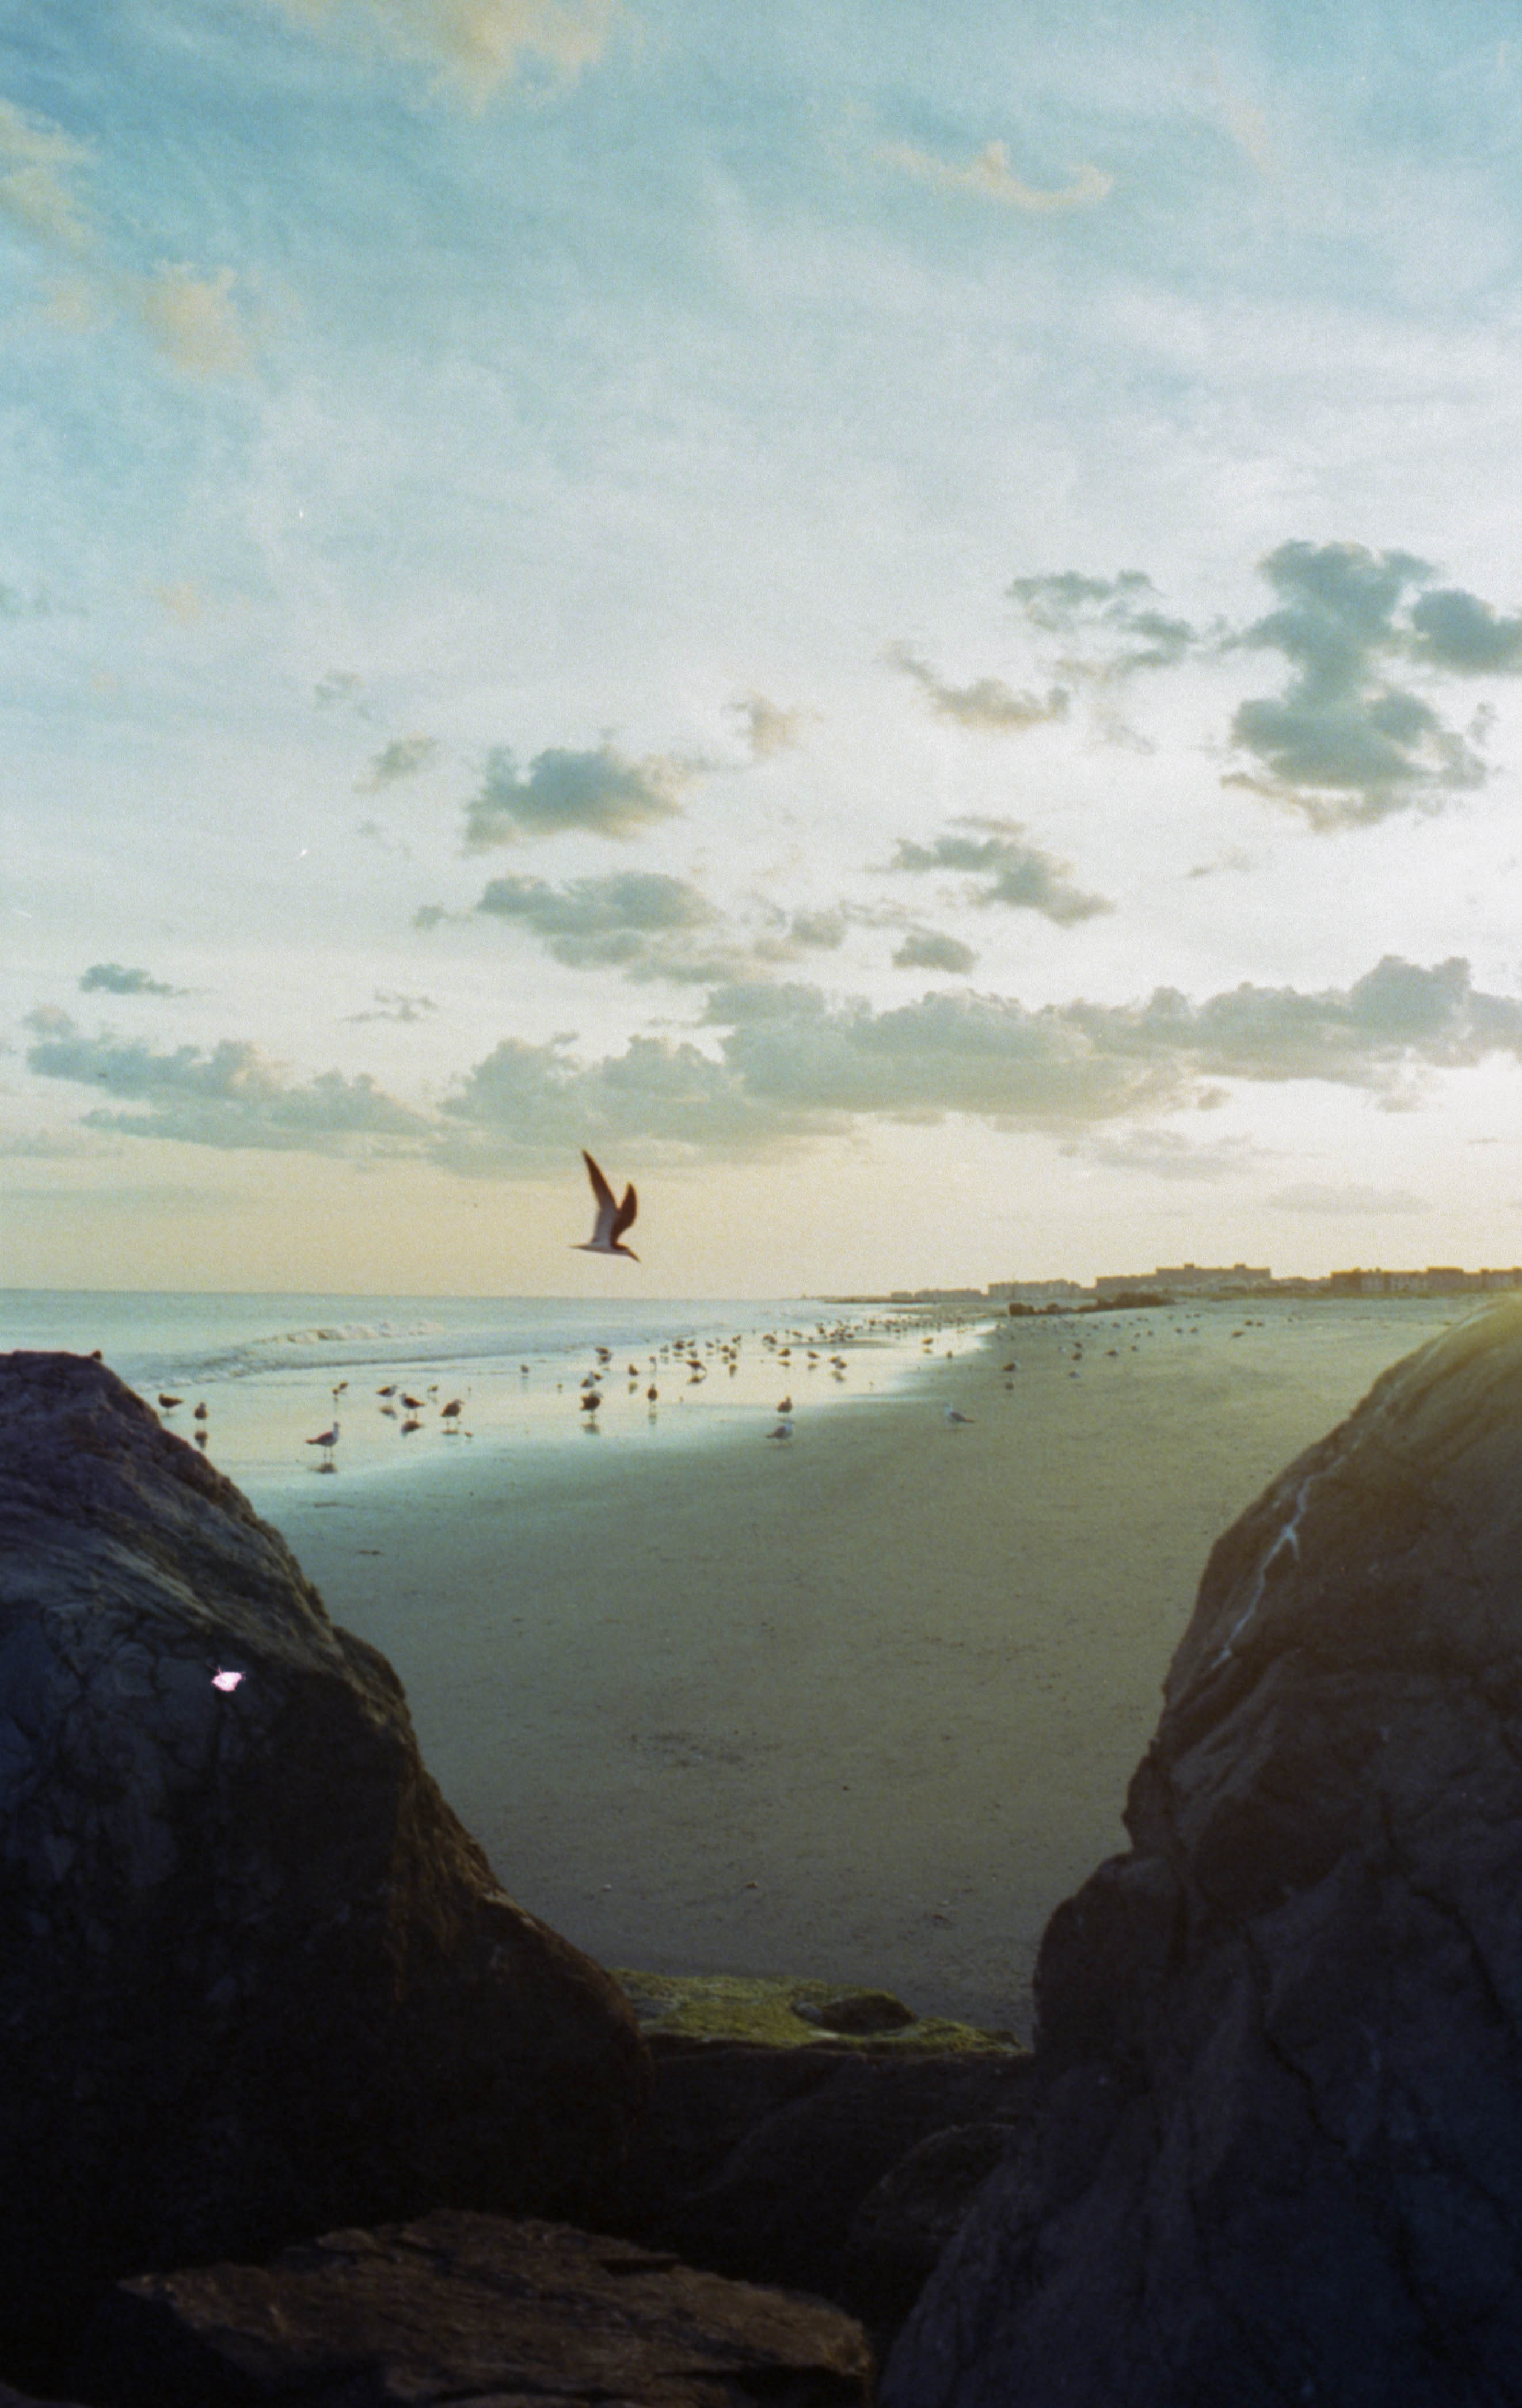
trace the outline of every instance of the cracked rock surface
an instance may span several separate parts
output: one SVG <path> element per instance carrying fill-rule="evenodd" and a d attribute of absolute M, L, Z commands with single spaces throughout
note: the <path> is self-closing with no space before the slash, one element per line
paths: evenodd
<path fill-rule="evenodd" d="M 258 2255 L 304 2232 L 411 2214 L 442 2201 L 510 2212 L 590 2214 L 611 2178 L 649 2080 L 646 2056 L 624 1996 L 601 1970 L 510 1900 L 423 1767 L 396 1675 L 379 1653 L 336 1627 L 278 1533 L 99 1362 L 38 1354 L 0 1356 L 0 2322 L 62 2313 L 102 2278 L 221 2255 Z"/>
<path fill-rule="evenodd" d="M 332 2233 L 262 2268 L 225 2264 L 127 2283 L 100 2313 L 87 2358 L 89 2397 L 119 2408 L 247 2408 L 299 2398 L 305 2408 L 423 2408 L 444 2401 L 467 2408 L 864 2408 L 870 2357 L 859 2325 L 826 2302 L 725 2280 L 631 2243 L 558 2226 L 444 2211 L 405 2227 Z"/>
<path fill-rule="evenodd" d="M 1510 1300 L 1397 1364 L 1345 1423 L 1289 1468 L 1216 1545 L 1166 1686 L 1164 1715 L 1127 1797 L 1130 1853 L 1108 1861 L 1051 1920 L 1040 1956 L 1035 2110 L 1027 2139 L 993 2176 L 901 2335 L 881 2389 L 883 2408 L 1242 2408 L 1317 2401 L 1342 2408 L 1500 2408 L 1522 2396 L 1522 1305 Z"/>

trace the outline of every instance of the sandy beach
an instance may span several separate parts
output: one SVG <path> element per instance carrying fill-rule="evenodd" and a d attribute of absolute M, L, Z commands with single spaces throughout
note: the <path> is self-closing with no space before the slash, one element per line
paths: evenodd
<path fill-rule="evenodd" d="M 1012 1323 L 953 1361 L 927 1357 L 902 1391 L 800 1417 L 790 1442 L 765 1443 L 766 1424 L 681 1452 L 567 1447 L 527 1462 L 464 1448 L 395 1484 L 331 1479 L 250 1493 L 287 1536 L 336 1618 L 382 1648 L 404 1679 L 426 1761 L 514 1897 L 607 1964 L 669 1971 L 795 1972 L 891 1987 L 916 2008 L 1026 2031 L 1035 1948 L 1053 1907 L 1119 1845 L 1126 1783 L 1156 1722 L 1160 1685 L 1213 1541 L 1288 1459 L 1347 1413 L 1385 1367 L 1467 1313 L 1459 1300 L 1271 1302 Z"/>

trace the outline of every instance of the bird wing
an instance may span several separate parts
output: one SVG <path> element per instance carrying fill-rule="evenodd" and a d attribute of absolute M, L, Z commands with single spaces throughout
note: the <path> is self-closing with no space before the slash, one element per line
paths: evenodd
<path fill-rule="evenodd" d="M 597 1206 L 597 1212 L 593 1242 L 595 1246 L 605 1246 L 616 1233 L 618 1209 L 613 1193 L 598 1165 L 586 1150 L 582 1150 Z"/>
<path fill-rule="evenodd" d="M 611 1237 L 616 1241 L 635 1222 L 638 1211 L 638 1200 L 635 1188 L 631 1182 L 626 1187 L 622 1202 L 619 1206 L 611 1225 Z"/>

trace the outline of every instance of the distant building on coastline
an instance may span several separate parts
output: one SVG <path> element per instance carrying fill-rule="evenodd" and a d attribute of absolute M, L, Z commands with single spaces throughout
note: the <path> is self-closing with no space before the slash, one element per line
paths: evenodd
<path fill-rule="evenodd" d="M 1098 1299 L 1117 1292 L 1144 1293 L 1156 1288 L 1171 1295 L 1227 1296 L 1248 1294 L 1274 1285 L 1271 1268 L 1238 1263 L 1229 1267 L 1199 1266 L 1191 1262 L 1176 1267 L 1160 1267 L 1149 1273 L 1100 1276 L 1096 1279 L 1093 1293 Z"/>
<path fill-rule="evenodd" d="M 1340 1296 L 1414 1295 L 1447 1295 L 1522 1288 L 1522 1266 L 1500 1268 L 1485 1268 L 1472 1272 L 1454 1266 L 1430 1266 L 1424 1269 L 1392 1270 L 1358 1268 L 1330 1272 L 1327 1283 L 1329 1293 Z"/>
<path fill-rule="evenodd" d="M 1011 1281 L 990 1283 L 985 1293 L 990 1300 L 1017 1301 L 1031 1303 L 1057 1302 L 1081 1298 L 1089 1293 L 1078 1283 L 1064 1278 L 1041 1281 Z"/>
<path fill-rule="evenodd" d="M 1271 1268 L 1239 1262 L 1230 1266 L 1203 1266 L 1190 1262 L 1146 1272 L 1098 1276 L 1090 1287 L 1068 1279 L 1000 1281 L 983 1289 L 969 1286 L 892 1291 L 890 1297 L 835 1298 L 840 1302 L 889 1301 L 897 1305 L 978 1305 L 985 1303 L 1039 1308 L 1101 1307 L 1114 1297 L 1155 1298 L 1158 1301 L 1259 1297 L 1437 1296 L 1522 1289 L 1522 1266 L 1468 1270 L 1454 1266 L 1430 1266 L 1424 1269 L 1353 1268 L 1334 1271 L 1321 1278 L 1296 1276 L 1275 1279 Z"/>

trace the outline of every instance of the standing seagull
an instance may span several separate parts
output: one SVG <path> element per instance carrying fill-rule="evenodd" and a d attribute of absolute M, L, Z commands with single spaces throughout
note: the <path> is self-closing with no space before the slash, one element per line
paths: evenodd
<path fill-rule="evenodd" d="M 323 1451 L 323 1457 L 317 1469 L 323 1472 L 332 1472 L 337 1469 L 333 1459 L 333 1451 L 338 1441 L 340 1433 L 338 1421 L 336 1415 L 332 1427 L 325 1432 L 307 1440 L 307 1444 L 321 1447 Z"/>
<path fill-rule="evenodd" d="M 635 1223 L 639 1204 L 633 1184 L 627 1185 L 621 1204 L 616 1202 L 612 1191 L 595 1159 L 583 1148 L 582 1154 L 598 1209 L 592 1240 L 578 1244 L 575 1249 L 639 1260 L 633 1251 L 621 1242 L 623 1233 Z"/>

